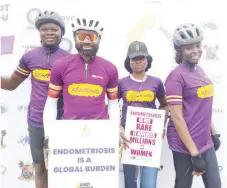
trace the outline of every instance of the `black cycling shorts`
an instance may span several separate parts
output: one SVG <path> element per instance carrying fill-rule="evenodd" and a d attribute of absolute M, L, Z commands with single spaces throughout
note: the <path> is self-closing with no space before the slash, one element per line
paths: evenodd
<path fill-rule="evenodd" d="M 44 138 L 44 128 L 40 128 L 29 126 L 28 129 L 30 141 L 30 147 L 32 158 L 34 163 L 38 164 L 40 163 L 44 163 L 43 146 Z"/>

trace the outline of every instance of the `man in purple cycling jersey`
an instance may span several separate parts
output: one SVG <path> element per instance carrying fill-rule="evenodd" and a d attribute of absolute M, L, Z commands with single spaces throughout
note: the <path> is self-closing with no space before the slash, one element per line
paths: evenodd
<path fill-rule="evenodd" d="M 56 105 L 59 94 L 62 90 L 64 102 L 64 113 L 62 119 L 69 120 L 112 119 L 117 120 L 120 124 L 120 111 L 118 101 L 118 72 L 116 66 L 108 61 L 96 55 L 104 28 L 100 26 L 100 22 L 95 20 L 90 20 L 82 18 L 83 19 L 76 19 L 76 23 L 72 24 L 76 48 L 79 53 L 59 60 L 55 64 L 52 69 L 47 102 L 45 107 L 44 114 L 45 133 L 47 137 L 46 140 L 48 143 L 48 125 L 55 119 L 56 113 Z M 106 109 L 105 100 L 105 94 L 108 98 L 108 106 Z"/>
<path fill-rule="evenodd" d="M 23 55 L 20 61 L 18 66 L 15 71 L 10 78 L 1 78 L 1 88 L 5 90 L 14 90 L 31 74 L 32 89 L 31 94 L 31 99 L 29 104 L 28 113 L 28 128 L 29 132 L 31 152 L 33 160 L 35 171 L 35 178 L 36 188 L 47 188 L 47 174 L 44 163 L 43 148 L 44 135 L 43 120 L 43 112 L 45 104 L 47 98 L 48 88 L 50 77 L 50 71 L 54 63 L 57 59 L 61 57 L 68 56 L 69 53 L 59 48 L 59 44 L 65 32 L 65 26 L 64 21 L 61 16 L 54 12 L 45 11 L 37 16 L 35 23 L 36 28 L 39 29 L 42 46 L 33 50 L 29 51 Z M 56 118 L 57 115 L 59 120 L 62 115 L 61 112 L 63 107 L 62 106 L 62 100 L 58 100 L 58 106 L 59 110 L 55 117 Z"/>

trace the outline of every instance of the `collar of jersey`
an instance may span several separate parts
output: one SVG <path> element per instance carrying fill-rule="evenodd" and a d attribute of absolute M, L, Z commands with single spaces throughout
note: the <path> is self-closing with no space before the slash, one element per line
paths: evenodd
<path fill-rule="evenodd" d="M 87 62 L 86 63 L 90 64 L 90 63 L 94 62 L 94 61 L 96 57 L 97 56 L 94 56 Z M 81 61 L 85 63 L 86 62 L 85 61 L 81 54 L 79 53 L 78 52 L 78 57 L 79 57 Z"/>
<path fill-rule="evenodd" d="M 47 53 L 53 53 L 59 50 L 60 48 L 58 44 L 57 46 L 53 48 L 49 48 L 42 46 L 42 47 L 46 54 Z"/>
<path fill-rule="evenodd" d="M 146 73 L 144 77 L 142 80 L 138 80 L 132 76 L 132 74 L 129 75 L 131 79 L 132 80 L 136 82 L 140 82 L 141 83 L 146 81 L 148 76 L 147 75 Z"/>
<path fill-rule="evenodd" d="M 183 65 L 181 66 L 184 66 L 190 69 L 191 70 L 196 70 L 197 66 L 197 64 L 192 63 L 184 61 L 185 62 L 180 63 Z"/>

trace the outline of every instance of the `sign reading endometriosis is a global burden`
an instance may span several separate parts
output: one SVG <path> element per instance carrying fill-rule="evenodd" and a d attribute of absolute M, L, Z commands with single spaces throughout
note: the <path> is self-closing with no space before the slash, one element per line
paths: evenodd
<path fill-rule="evenodd" d="M 49 178 L 49 188 L 65 188 L 63 187 L 72 188 L 116 188 L 119 184 L 119 144 L 119 126 L 115 123 L 107 120 L 69 121 L 62 120 L 54 122 L 51 126 L 52 130 L 50 136 L 50 145 L 49 143 L 50 150 L 48 170 Z"/>
<path fill-rule="evenodd" d="M 122 163 L 127 164 L 131 164 L 135 165 L 142 166 L 154 167 L 159 168 L 160 164 L 160 160 L 162 144 L 162 135 L 164 126 L 165 112 L 164 110 L 159 110 L 146 108 L 134 107 L 128 107 L 127 111 L 127 115 L 125 133 L 126 137 L 130 139 L 131 143 L 129 149 L 123 151 L 122 158 Z"/>

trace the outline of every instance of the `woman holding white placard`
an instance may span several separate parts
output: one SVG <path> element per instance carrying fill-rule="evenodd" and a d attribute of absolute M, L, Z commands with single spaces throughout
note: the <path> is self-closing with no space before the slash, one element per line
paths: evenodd
<path fill-rule="evenodd" d="M 121 120 L 121 129 L 123 133 L 124 131 L 126 121 L 127 107 L 131 106 L 156 109 L 155 101 L 157 98 L 160 104 L 160 108 L 166 109 L 167 105 L 164 87 L 162 82 L 159 78 L 148 75 L 146 73 L 151 66 L 152 62 L 152 58 L 148 53 L 146 45 L 143 42 L 135 41 L 129 45 L 128 52 L 126 59 L 124 64 L 126 69 L 130 74 L 130 75 L 119 80 L 119 99 L 123 99 L 122 115 Z M 141 179 L 141 188 L 156 188 L 156 184 L 157 178 L 158 168 L 144 167 L 138 167 L 134 165 L 130 165 L 124 164 L 125 188 L 137 188 L 137 180 L 141 171 L 141 177 L 138 178 Z"/>

